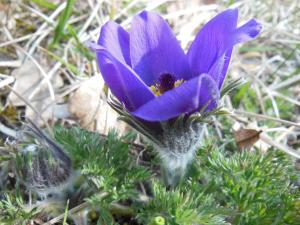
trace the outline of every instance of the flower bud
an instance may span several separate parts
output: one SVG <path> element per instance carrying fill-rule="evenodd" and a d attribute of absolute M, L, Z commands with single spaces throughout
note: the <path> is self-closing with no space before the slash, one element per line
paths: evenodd
<path fill-rule="evenodd" d="M 21 143 L 19 146 L 19 151 L 17 155 L 16 164 L 17 171 L 20 179 L 29 189 L 36 192 L 44 197 L 51 193 L 59 192 L 66 187 L 66 185 L 70 179 L 72 172 L 72 164 L 69 157 L 60 146 L 42 132 L 35 124 L 31 123 L 31 125 L 26 127 L 28 129 L 23 131 L 23 135 L 31 136 L 32 140 L 30 143 Z"/>

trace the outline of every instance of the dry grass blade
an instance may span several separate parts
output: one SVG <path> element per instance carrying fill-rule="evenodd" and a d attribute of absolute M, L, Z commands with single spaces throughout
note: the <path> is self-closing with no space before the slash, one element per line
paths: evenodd
<path fill-rule="evenodd" d="M 47 128 L 49 133 L 52 134 L 52 130 L 49 125 L 48 123 L 41 115 L 32 105 L 32 104 L 22 97 L 20 94 L 13 90 L 14 89 L 9 86 L 7 86 L 11 92 L 12 92 L 19 98 L 29 107 L 34 111 L 39 118 L 43 121 Z"/>
<path fill-rule="evenodd" d="M 249 112 L 247 112 L 240 110 L 235 110 L 234 113 L 235 114 L 237 115 L 246 117 L 251 118 L 261 119 L 265 120 L 269 120 L 277 122 L 283 124 L 291 126 L 294 126 L 300 128 L 300 124 L 291 121 L 275 118 L 273 117 L 260 114 L 253 113 Z"/>
<path fill-rule="evenodd" d="M 72 214 L 74 214 L 86 208 L 87 206 L 88 208 L 89 203 L 87 202 L 85 202 L 73 208 L 68 211 L 69 215 Z M 65 218 L 65 212 L 60 215 L 43 224 L 44 225 L 51 225 L 55 224 L 59 222 Z M 105 192 L 104 192 L 100 194 L 99 193 L 99 198 L 104 198 L 109 194 Z"/>
<path fill-rule="evenodd" d="M 265 134 L 262 134 L 260 137 L 261 140 L 266 143 L 274 147 L 279 149 L 292 156 L 298 159 L 300 159 L 300 155 L 299 151 L 294 150 L 287 146 L 277 142 L 272 139 L 272 138 Z"/>
<path fill-rule="evenodd" d="M 2 74 L 0 74 L 0 78 L 4 78 L 4 80 L 1 80 L 0 83 L 0 88 L 2 88 L 8 85 L 9 85 L 15 81 L 15 79 L 13 77 Z"/>

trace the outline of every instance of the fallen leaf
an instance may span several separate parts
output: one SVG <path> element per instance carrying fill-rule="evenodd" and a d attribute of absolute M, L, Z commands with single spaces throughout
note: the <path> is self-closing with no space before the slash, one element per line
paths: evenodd
<path fill-rule="evenodd" d="M 259 136 L 262 131 L 258 131 L 254 129 L 243 129 L 243 128 L 241 129 L 233 132 L 235 140 L 240 150 L 249 149 L 258 141 L 260 137 Z"/>
<path fill-rule="evenodd" d="M 53 102 L 50 96 L 48 86 L 46 82 L 42 84 L 41 82 L 43 79 L 42 73 L 32 61 L 28 59 L 18 68 L 12 72 L 12 76 L 15 78 L 15 82 L 13 86 L 13 90 L 19 94 L 24 99 L 32 105 L 40 114 L 45 120 L 52 118 L 57 102 Z M 11 92 L 8 97 L 9 102 L 14 106 L 26 106 L 25 115 L 27 117 L 42 126 L 42 121 L 38 117 L 34 111 L 21 99 L 12 92 Z M 63 86 L 63 80 L 58 74 L 54 75 L 50 81 L 54 92 L 59 88 Z M 46 73 L 50 70 L 49 66 L 46 63 L 38 62 Z M 37 87 L 39 88 L 33 96 L 32 93 Z"/>
<path fill-rule="evenodd" d="M 202 0 L 203 4 L 207 5 L 212 4 L 216 4 L 216 0 Z"/>
<path fill-rule="evenodd" d="M 105 99 L 104 92 L 103 93 L 104 82 L 101 76 L 97 75 L 90 78 L 82 83 L 78 89 L 70 96 L 69 101 L 69 112 L 75 117 L 79 120 L 81 127 L 94 131 L 97 131 L 103 134 L 107 134 L 109 130 L 113 128 L 119 130 L 120 133 L 124 133 L 129 129 L 127 125 L 121 121 L 117 121 L 119 115 L 115 111 L 110 108 Z"/>

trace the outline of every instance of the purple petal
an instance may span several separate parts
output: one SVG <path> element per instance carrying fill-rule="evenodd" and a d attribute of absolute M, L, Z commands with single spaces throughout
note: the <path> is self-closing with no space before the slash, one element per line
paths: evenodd
<path fill-rule="evenodd" d="M 231 57 L 232 53 L 232 49 L 226 51 L 224 57 L 224 61 L 223 68 L 219 75 L 214 75 L 219 78 L 217 78 L 217 83 L 220 90 L 222 86 L 226 76 L 227 72 Z M 209 73 L 212 74 L 214 73 Z"/>
<path fill-rule="evenodd" d="M 250 40 L 256 38 L 259 33 L 261 32 L 262 28 L 261 24 L 256 21 L 255 19 L 251 19 L 246 23 L 238 28 L 234 30 L 228 38 L 227 49 L 239 43 L 242 43 Z"/>
<path fill-rule="evenodd" d="M 233 46 L 239 43 L 245 42 L 250 40 L 256 37 L 260 32 L 262 28 L 261 24 L 255 21 L 257 20 L 252 19 L 245 24 L 231 32 L 226 41 L 225 40 L 224 50 L 220 51 L 221 56 L 219 57 L 211 68 L 209 72 L 210 75 L 215 79 L 218 84 L 219 88 L 221 88 L 223 84 L 224 80 L 226 76 L 228 65 L 230 61 L 231 54 Z"/>
<path fill-rule="evenodd" d="M 198 33 L 194 41 L 188 51 L 187 55 L 190 66 L 192 72 L 192 76 L 197 76 L 203 73 L 208 73 L 210 69 L 216 60 L 222 55 L 223 55 L 227 46 L 224 46 L 228 36 L 229 36 L 236 27 L 237 23 L 238 13 L 238 9 L 229 9 L 219 14 L 207 23 Z"/>
<path fill-rule="evenodd" d="M 232 48 L 228 50 L 217 60 L 216 61 L 211 68 L 208 73 L 209 74 L 212 76 L 218 85 L 218 88 L 221 89 L 223 82 L 226 76 L 227 71 L 230 61 L 232 52 Z"/>
<path fill-rule="evenodd" d="M 108 50 L 113 56 L 121 62 L 126 64 L 131 65 L 130 61 L 129 44 L 129 35 L 121 26 L 114 22 L 110 21 L 104 25 L 102 26 L 98 42 L 98 44 L 102 46 Z"/>
<path fill-rule="evenodd" d="M 157 81 L 159 76 L 164 73 L 168 73 L 174 75 L 178 79 L 183 79 L 188 80 L 190 75 L 186 57 L 181 47 L 166 21 L 156 13 L 143 11 L 143 12 L 133 18 L 130 33 L 130 50 L 132 67 L 136 72 L 149 87 Z"/>
<path fill-rule="evenodd" d="M 216 107 L 217 103 L 216 103 L 219 98 L 219 91 L 215 82 L 210 76 L 206 74 L 202 74 L 202 75 L 194 78 L 184 83 L 180 86 L 176 88 L 166 92 L 162 95 L 146 103 L 132 113 L 134 115 L 145 120 L 152 121 L 163 121 L 179 116 L 179 115 L 194 112 L 208 105 L 207 111 L 211 110 Z"/>
<path fill-rule="evenodd" d="M 154 94 L 151 91 L 129 66 L 123 63 L 118 60 L 104 48 L 98 45 L 98 47 L 94 45 L 93 48 L 96 51 L 98 64 L 103 77 L 106 83 L 111 90 L 114 95 L 122 102 L 129 111 L 133 111 L 142 105 L 151 100 L 155 98 Z"/>

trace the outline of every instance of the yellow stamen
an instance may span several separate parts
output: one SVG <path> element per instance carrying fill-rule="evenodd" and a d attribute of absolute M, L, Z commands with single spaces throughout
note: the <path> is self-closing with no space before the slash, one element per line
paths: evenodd
<path fill-rule="evenodd" d="M 156 95 L 154 96 L 160 96 L 161 94 L 157 85 L 158 84 L 150 86 L 151 91 Z"/>
<path fill-rule="evenodd" d="M 161 84 L 157 84 L 150 86 L 151 91 L 156 95 L 154 96 L 159 96 L 163 94 L 164 93 L 159 90 L 161 90 L 159 86 Z M 178 87 L 186 81 L 182 79 L 175 81 L 174 86 L 173 84 L 173 88 L 174 88 Z"/>
<path fill-rule="evenodd" d="M 179 86 L 185 82 L 183 79 L 182 79 L 175 81 L 174 86 L 174 88 L 178 87 Z"/>

